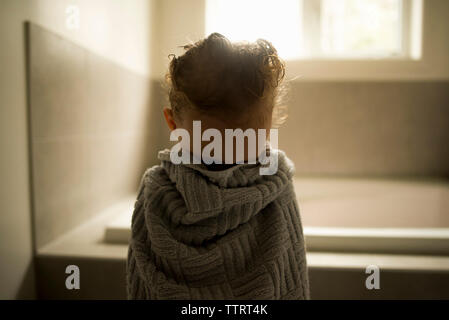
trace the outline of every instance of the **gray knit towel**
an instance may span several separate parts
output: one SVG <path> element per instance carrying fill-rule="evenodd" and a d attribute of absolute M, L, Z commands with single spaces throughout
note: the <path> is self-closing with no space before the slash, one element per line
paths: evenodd
<path fill-rule="evenodd" d="M 132 219 L 132 234 L 129 247 L 127 266 L 127 282 L 128 298 L 133 299 L 309 299 L 309 288 L 304 239 L 297 201 L 292 183 L 293 165 L 281 150 L 270 150 L 278 153 L 278 172 L 273 175 L 259 175 L 260 166 L 255 164 L 239 164 L 222 171 L 210 171 L 203 165 L 176 165 L 170 162 L 170 150 L 165 150 L 158 153 L 161 164 L 148 169 L 143 176 Z"/>

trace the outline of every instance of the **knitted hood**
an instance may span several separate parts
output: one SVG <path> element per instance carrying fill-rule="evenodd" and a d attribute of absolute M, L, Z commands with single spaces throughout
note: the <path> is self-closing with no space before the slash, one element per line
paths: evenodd
<path fill-rule="evenodd" d="M 167 179 L 161 183 L 176 187 L 176 191 L 172 195 L 167 203 L 171 209 L 166 211 L 168 221 L 171 225 L 171 229 L 173 236 L 184 243 L 197 245 L 214 237 L 223 235 L 229 231 L 245 223 L 282 193 L 287 186 L 293 174 L 293 165 L 285 156 L 283 152 L 278 151 L 279 167 L 276 175 L 259 175 L 260 165 L 241 164 L 222 171 L 210 171 L 202 164 L 175 165 L 170 162 L 170 150 L 164 150 L 159 153 L 159 158 L 162 162 L 161 166 L 167 174 Z M 160 204 L 154 201 L 149 205 L 160 206 Z M 148 192 L 153 189 L 154 184 L 148 188 Z"/>
<path fill-rule="evenodd" d="M 260 165 L 240 164 L 221 171 L 212 171 L 202 164 L 178 165 L 171 163 L 169 149 L 158 153 L 162 164 L 148 170 L 143 177 L 132 221 L 132 234 L 128 262 L 128 288 L 130 297 L 143 297 L 157 299 L 202 299 L 207 298 L 216 299 L 243 298 L 233 289 L 232 279 L 238 275 L 250 285 L 260 286 L 261 291 L 250 293 L 261 299 L 288 296 L 289 292 L 295 292 L 293 297 L 308 297 L 308 287 L 307 274 L 304 275 L 305 266 L 304 245 L 301 226 L 291 179 L 293 174 L 293 165 L 281 151 L 271 151 L 278 153 L 278 172 L 273 175 L 259 175 Z M 268 268 L 263 262 L 275 259 L 278 255 L 294 245 L 300 246 L 289 254 L 298 255 L 294 285 L 290 287 L 288 292 L 276 292 Z M 297 217 L 284 217 L 282 210 Z M 218 286 L 218 291 L 209 291 Z M 303 274 L 300 280 L 299 268 Z M 277 251 L 266 257 L 273 250 Z"/>

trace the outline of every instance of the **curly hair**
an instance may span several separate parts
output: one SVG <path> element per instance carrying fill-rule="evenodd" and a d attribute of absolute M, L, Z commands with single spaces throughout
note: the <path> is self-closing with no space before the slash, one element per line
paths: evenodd
<path fill-rule="evenodd" d="M 233 43 L 219 33 L 213 33 L 206 38 L 194 43 L 183 46 L 185 53 L 178 57 L 170 55 L 171 60 L 166 78 L 168 86 L 168 97 L 175 116 L 182 117 L 182 109 L 187 108 L 192 108 L 228 119 L 233 115 L 242 115 L 241 110 L 253 111 L 252 118 L 265 118 L 270 115 L 274 124 L 280 124 L 284 119 L 281 112 L 280 105 L 284 91 L 283 80 L 285 76 L 285 64 L 279 57 L 276 50 L 268 40 L 259 39 L 253 43 L 245 42 Z"/>

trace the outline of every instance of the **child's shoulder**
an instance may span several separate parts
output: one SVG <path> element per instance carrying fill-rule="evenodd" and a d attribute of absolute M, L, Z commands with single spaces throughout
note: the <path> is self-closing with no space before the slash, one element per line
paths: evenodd
<path fill-rule="evenodd" d="M 140 184 L 148 188 L 161 187 L 165 185 L 171 184 L 171 182 L 164 168 L 160 165 L 156 165 L 147 169 L 144 173 Z"/>

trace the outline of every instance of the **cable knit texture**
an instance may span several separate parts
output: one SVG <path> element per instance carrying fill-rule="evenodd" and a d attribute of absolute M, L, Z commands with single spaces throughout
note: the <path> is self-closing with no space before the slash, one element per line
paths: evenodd
<path fill-rule="evenodd" d="M 132 230 L 127 263 L 127 280 L 128 298 L 133 299 L 309 299 L 309 289 L 304 240 L 298 206 L 292 183 L 293 165 L 282 151 L 271 151 L 278 153 L 278 172 L 274 175 L 259 175 L 260 165 L 240 164 L 222 171 L 210 171 L 203 165 L 176 165 L 171 163 L 168 149 L 158 153 L 162 164 L 148 169 L 143 176 L 132 219 Z"/>

